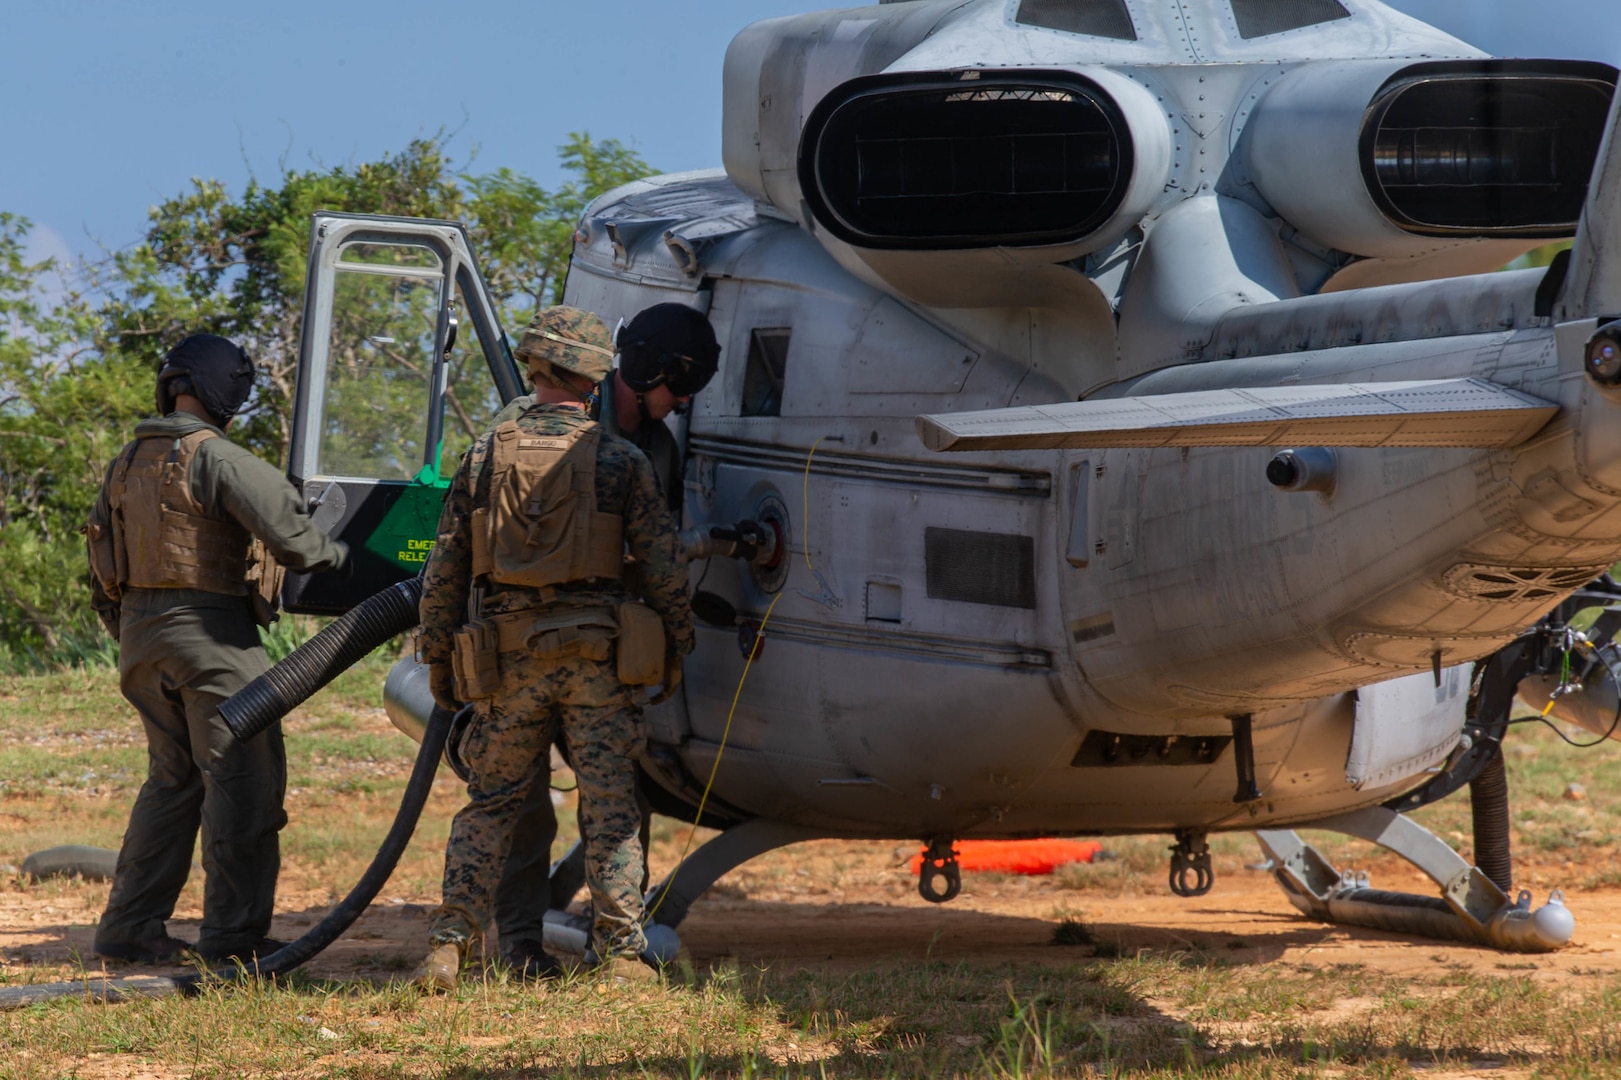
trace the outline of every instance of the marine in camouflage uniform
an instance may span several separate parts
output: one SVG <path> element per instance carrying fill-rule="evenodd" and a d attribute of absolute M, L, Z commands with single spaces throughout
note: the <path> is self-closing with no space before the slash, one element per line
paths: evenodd
<path fill-rule="evenodd" d="M 634 763 L 645 741 L 636 693 L 618 680 L 615 643 L 602 650 L 587 641 L 581 651 L 548 660 L 521 646 L 499 652 L 500 686 L 492 698 L 479 702 L 458 747 L 469 772 L 468 803 L 456 816 L 447 845 L 442 902 L 430 921 L 429 940 L 435 951 L 424 968 L 424 979 L 440 987 L 455 984 L 439 946 L 455 945 L 458 961 L 482 932 L 514 838 L 514 826 L 528 794 L 548 784 L 550 746 L 560 737 L 566 742 L 579 783 L 579 818 L 595 915 L 591 945 L 600 960 L 637 955 L 647 947 L 641 930 L 643 861 Z M 639 566 L 643 601 L 661 618 L 669 657 L 676 661 L 693 647 L 685 568 L 679 557 L 677 537 L 649 463 L 632 445 L 604 433 L 596 446 L 595 509 L 621 518 L 625 550 Z M 442 705 L 452 693 L 445 683 L 457 631 L 467 622 L 473 586 L 473 514 L 490 505 L 492 436 L 486 433 L 466 453 L 447 494 L 434 549 L 425 567 L 419 648 Z M 540 400 L 513 421 L 522 436 L 561 436 L 595 425 L 584 410 L 589 371 L 606 368 L 607 332 L 594 317 L 571 309 L 548 309 L 518 349 L 529 360 L 538 385 L 552 367 L 551 386 L 572 388 L 578 402 Z M 614 607 L 630 598 L 621 579 L 593 578 L 538 590 L 513 586 L 485 588 L 479 614 L 488 619 L 525 611 L 542 621 L 578 608 Z"/>
<path fill-rule="evenodd" d="M 112 464 L 85 529 L 91 540 L 93 605 L 120 647 L 120 689 L 139 714 L 147 737 L 148 774 L 131 811 L 108 902 L 95 934 L 94 951 L 108 958 L 141 961 L 170 960 L 185 943 L 168 935 L 165 925 L 189 873 L 199 827 L 206 878 L 198 950 L 209 961 L 266 953 L 279 863 L 278 831 L 284 826 L 285 752 L 279 723 L 246 744 L 235 739 L 218 715 L 217 706 L 268 668 L 256 624 L 273 616 L 258 604 L 247 580 L 250 538 L 257 538 L 280 564 L 305 572 L 344 567 L 348 550 L 313 526 L 295 489 L 277 469 L 223 437 L 223 430 L 252 388 L 253 366 L 239 346 L 214 335 L 192 335 L 170 351 L 157 381 L 160 418 L 144 420 Z M 98 544 L 115 560 L 96 568 Z"/>
<path fill-rule="evenodd" d="M 672 413 L 684 414 L 694 396 L 706 386 L 717 370 L 720 347 L 706 316 L 683 304 L 668 302 L 643 309 L 621 330 L 620 365 L 602 379 L 596 417 L 607 432 L 630 440 L 649 459 L 671 515 L 679 524 L 683 495 L 683 458 L 680 446 L 664 420 Z M 535 402 L 533 396 L 523 396 L 506 405 L 491 426 L 515 417 Z"/>
<path fill-rule="evenodd" d="M 643 310 L 626 325 L 620 338 L 620 366 L 603 374 L 598 389 L 600 400 L 594 414 L 606 432 L 628 439 L 649 459 L 672 521 L 680 525 L 684 479 L 681 449 L 664 419 L 672 412 L 682 411 L 715 374 L 720 348 L 707 318 L 695 309 L 668 302 Z M 550 850 L 556 835 L 556 819 L 547 784 L 531 789 L 519 815 L 515 840 L 495 894 L 494 913 L 500 936 L 500 952 L 516 967 L 528 941 L 541 940 L 544 912 L 560 899 L 553 896 Z M 537 398 L 528 394 L 509 403 L 492 421 L 491 429 L 533 407 Z M 642 841 L 645 849 L 650 809 L 643 798 Z"/>

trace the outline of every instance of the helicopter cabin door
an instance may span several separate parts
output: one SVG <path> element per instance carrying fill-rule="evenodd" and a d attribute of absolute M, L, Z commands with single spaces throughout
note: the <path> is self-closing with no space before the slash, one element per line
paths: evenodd
<path fill-rule="evenodd" d="M 505 403 L 523 392 L 515 363 L 460 223 L 317 211 L 313 219 L 288 471 L 319 528 L 350 545 L 353 574 L 289 574 L 281 595 L 284 609 L 300 613 L 340 614 L 389 585 L 419 573 L 433 544 L 444 495 L 461 455 Z"/>

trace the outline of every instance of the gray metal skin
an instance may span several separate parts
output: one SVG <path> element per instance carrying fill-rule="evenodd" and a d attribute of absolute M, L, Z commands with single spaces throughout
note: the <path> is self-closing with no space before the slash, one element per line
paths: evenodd
<path fill-rule="evenodd" d="M 616 321 L 654 302 L 677 299 L 707 312 L 724 347 L 720 372 L 686 421 L 688 526 L 782 513 L 791 550 L 763 650 L 730 713 L 744 663 L 733 629 L 701 628 L 680 699 L 649 710 L 657 779 L 690 799 L 721 754 L 711 798 L 738 812 L 842 836 L 979 837 L 1275 828 L 1351 812 L 1411 788 L 1457 745 L 1468 669 L 1621 554 L 1621 433 L 1610 397 L 1583 380 L 1580 353 L 1598 313 L 1621 308 L 1613 288 L 1582 299 L 1574 276 L 1558 321 L 1533 314 L 1540 271 L 1426 280 L 1491 269 L 1539 242 L 1415 237 L 1376 219 L 1354 167 L 1317 168 L 1339 134 L 1287 107 L 1328 80 L 1370 91 L 1416 57 L 1479 57 L 1478 51 L 1375 3 L 1345 2 L 1352 19 L 1242 42 L 1223 2 L 1130 3 L 1140 41 L 1115 42 L 1013 24 L 1014 2 L 899 3 L 764 22 L 742 32 L 726 58 L 725 171 L 662 176 L 608 193 L 583 215 L 564 300 Z M 794 169 L 800 121 L 830 87 L 871 72 L 1020 66 L 1079 70 L 1110 90 L 1143 131 L 1140 160 L 1165 169 L 1090 240 L 1092 250 L 857 251 L 820 229 L 803 206 Z M 1287 384 L 1484 379 L 1562 407 L 1538 436 L 1510 450 L 1401 447 L 1338 449 L 1333 491 L 1278 491 L 1264 476 L 1273 448 L 1195 447 L 932 454 L 919 443 L 914 417 L 1101 398 Z M 934 527 L 1032 538 L 1035 606 L 1004 606 L 931 597 L 924 534 Z M 1072 766 L 1088 731 L 1186 739 L 1228 735 L 1236 714 L 1253 714 L 1259 800 L 1237 804 L 1231 747 L 1212 762 L 1161 765 L 1148 758 Z M 1410 720 L 1355 703 L 1356 689 L 1406 676 L 1438 703 L 1413 751 L 1394 752 L 1359 780 L 1347 775 L 1353 743 L 1391 743 Z M 740 415 L 752 331 L 792 328 L 780 416 Z M 768 574 L 719 560 L 693 574 L 757 622 L 779 590 Z M 1541 587 L 1496 600 L 1483 574 L 1534 567 Z M 1292 221 L 1267 196 L 1303 187 Z"/>
<path fill-rule="evenodd" d="M 1365 190 L 1353 151 L 1366 97 L 1417 60 L 1480 57 L 1476 50 L 1370 0 L 1343 0 L 1348 18 L 1244 41 L 1224 0 L 1126 0 L 1139 40 L 1117 41 L 1017 24 L 1018 0 L 921 0 L 759 22 L 736 37 L 725 61 L 724 169 L 656 177 L 603 195 L 582 216 L 564 299 L 614 322 L 670 299 L 706 311 L 723 347 L 720 373 L 672 428 L 687 451 L 684 528 L 757 519 L 781 533 L 786 558 L 766 568 L 716 558 L 693 566 L 694 579 L 766 631 L 748 675 L 737 628 L 702 626 L 679 695 L 649 710 L 649 778 L 691 807 L 713 773 L 707 813 L 743 826 L 698 853 L 675 882 L 669 920 L 729 866 L 804 836 L 951 838 L 1257 829 L 1280 854 L 1300 852 L 1288 828 L 1315 823 L 1386 844 L 1451 888 L 1456 867 L 1435 862 L 1439 841 L 1376 804 L 1416 787 L 1460 745 L 1472 661 L 1488 656 L 1621 555 L 1621 394 L 1585 378 L 1582 352 L 1600 317 L 1621 312 L 1621 147 L 1613 108 L 1566 279 L 1550 315 L 1537 313 L 1544 271 L 1489 272 L 1543 240 L 1414 235 L 1388 222 Z M 1022 68 L 1077 71 L 1110 96 L 1131 127 L 1136 160 L 1116 213 L 1079 242 L 969 250 L 859 249 L 829 233 L 807 207 L 797 168 L 802 123 L 827 92 L 866 74 Z M 1512 948 L 1555 948 L 1564 930 L 1479 930 L 1524 921 L 1504 895 L 1452 901 L 1390 916 Z M 762 333 L 790 332 L 778 413 L 748 416 L 749 357 Z M 1302 385 L 1343 390 L 1293 409 L 1304 425 L 1266 446 L 1254 420 Z M 1291 892 L 1312 914 L 1350 918 L 1367 899 L 1313 878 Z M 1251 717 L 1258 799 L 1238 800 L 1233 717 Z M 1456 402 L 1416 427 L 1390 415 L 1415 388 Z M 1298 429 L 1321 444 L 1294 446 L 1299 482 L 1274 487 L 1266 465 Z M 968 426 L 993 433 L 973 452 L 936 453 Z M 1199 426 L 1175 420 L 1186 397 L 1195 395 Z M 1157 416 L 1111 428 L 1099 414 Z M 1075 430 L 1110 432 L 1090 447 Z"/>

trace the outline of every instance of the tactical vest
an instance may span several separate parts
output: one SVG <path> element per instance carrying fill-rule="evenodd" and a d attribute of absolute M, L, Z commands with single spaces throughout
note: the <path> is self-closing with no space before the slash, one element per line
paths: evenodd
<path fill-rule="evenodd" d="M 245 595 L 250 534 L 233 521 L 206 517 L 189 484 L 192 463 L 200 443 L 219 435 L 205 428 L 178 439 L 159 436 L 140 437 L 120 457 L 108 484 L 114 546 L 119 555 L 119 585 L 134 588 L 188 588 L 230 595 Z"/>
<path fill-rule="evenodd" d="M 619 580 L 623 569 L 623 522 L 621 516 L 596 510 L 596 468 L 601 429 L 591 422 L 559 436 L 526 434 L 511 420 L 494 429 L 487 466 L 491 473 L 488 506 L 475 509 L 472 521 L 474 576 L 502 585 L 539 588 L 591 579 Z"/>

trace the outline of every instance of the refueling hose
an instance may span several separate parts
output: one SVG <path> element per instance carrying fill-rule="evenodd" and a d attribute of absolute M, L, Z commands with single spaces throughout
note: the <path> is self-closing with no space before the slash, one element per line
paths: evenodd
<path fill-rule="evenodd" d="M 89 994 L 96 1000 L 195 994 L 207 981 L 236 982 L 248 976 L 266 977 L 287 973 L 321 952 L 358 919 L 388 880 L 412 835 L 432 787 L 454 714 L 436 705 L 430 714 L 422 742 L 391 829 L 358 884 L 320 922 L 295 941 L 247 966 L 236 965 L 180 976 L 84 977 L 78 981 L 0 988 L 0 1011 Z M 337 620 L 222 705 L 220 712 L 239 741 L 249 739 L 280 719 L 357 660 L 418 621 L 417 601 L 421 593 L 421 582 L 413 578 L 378 593 Z"/>
<path fill-rule="evenodd" d="M 342 672 L 392 637 L 417 625 L 423 585 L 419 578 L 410 578 L 379 592 L 340 617 L 218 707 L 223 721 L 239 741 L 249 740 L 286 715 Z"/>

